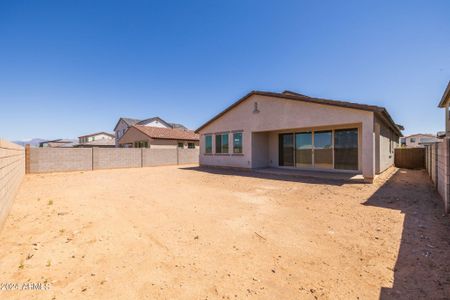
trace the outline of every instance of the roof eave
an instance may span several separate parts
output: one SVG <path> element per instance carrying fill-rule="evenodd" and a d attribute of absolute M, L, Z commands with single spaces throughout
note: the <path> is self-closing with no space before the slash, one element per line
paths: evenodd
<path fill-rule="evenodd" d="M 445 108 L 447 103 L 450 99 L 450 81 L 449 81 L 439 104 L 438 107 L 443 108 Z"/>

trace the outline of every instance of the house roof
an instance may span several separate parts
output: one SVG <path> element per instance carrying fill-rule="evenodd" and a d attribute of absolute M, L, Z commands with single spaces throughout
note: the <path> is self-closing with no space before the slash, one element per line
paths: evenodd
<path fill-rule="evenodd" d="M 140 125 L 136 125 L 131 128 L 135 128 L 144 134 L 151 138 L 156 139 L 179 140 L 186 140 L 199 141 L 199 135 L 194 132 L 195 131 L 176 129 L 153 127 Z"/>
<path fill-rule="evenodd" d="M 416 136 L 423 136 L 432 137 L 436 137 L 436 135 L 425 133 L 419 133 L 415 134 L 412 134 L 404 137 L 407 138 L 408 138 Z"/>
<path fill-rule="evenodd" d="M 86 135 L 80 136 L 77 138 L 81 138 L 94 136 L 102 134 L 107 135 L 111 137 L 115 137 L 115 135 L 110 133 L 104 132 L 98 132 L 90 134 Z"/>
<path fill-rule="evenodd" d="M 154 117 L 142 120 L 135 124 L 133 125 L 144 125 L 155 121 L 159 121 L 159 122 L 164 124 L 168 127 L 172 127 L 171 124 L 165 121 L 159 117 L 155 116 L 157 117 Z"/>
<path fill-rule="evenodd" d="M 439 104 L 438 107 L 443 108 L 445 107 L 447 103 L 450 99 L 450 81 L 449 81 L 443 95 Z"/>
<path fill-rule="evenodd" d="M 126 118 L 120 117 L 114 128 L 114 131 L 116 131 L 118 124 L 119 126 L 120 121 L 124 121 L 129 127 L 134 125 L 141 121 L 142 120 L 130 118 Z"/>
<path fill-rule="evenodd" d="M 307 96 L 297 93 L 289 91 L 284 91 L 283 93 L 279 93 L 262 91 L 252 91 L 244 96 L 224 110 L 198 128 L 195 132 L 197 133 L 204 128 L 244 101 L 254 95 L 265 96 L 297 101 L 326 105 L 336 106 L 353 109 L 363 110 L 367 111 L 371 111 L 377 114 L 387 121 L 391 128 L 395 131 L 401 136 L 403 136 L 399 128 L 395 123 L 385 108 L 379 106 L 362 104 L 344 101 L 332 100 L 328 99 L 316 98 Z"/>
<path fill-rule="evenodd" d="M 122 119 L 122 121 L 123 121 L 130 127 L 134 125 L 144 125 L 152 122 L 157 120 L 158 121 L 164 124 L 169 127 L 176 129 L 176 128 L 187 129 L 184 125 L 176 123 L 169 123 L 157 116 L 153 117 L 142 120 L 130 118 L 120 118 L 116 124 L 114 128 L 114 132 Z"/>

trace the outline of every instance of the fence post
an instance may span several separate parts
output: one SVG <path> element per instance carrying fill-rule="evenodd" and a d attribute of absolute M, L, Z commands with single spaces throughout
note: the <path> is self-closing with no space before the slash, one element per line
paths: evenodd
<path fill-rule="evenodd" d="M 26 144 L 25 147 L 25 174 L 29 174 L 30 172 L 30 144 Z"/>

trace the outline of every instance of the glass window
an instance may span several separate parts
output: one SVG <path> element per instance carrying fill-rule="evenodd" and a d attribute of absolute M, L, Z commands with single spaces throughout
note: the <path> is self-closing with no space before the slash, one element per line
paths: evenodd
<path fill-rule="evenodd" d="M 216 153 L 221 154 L 221 153 L 226 154 L 229 152 L 229 145 L 228 138 L 228 134 L 216 134 Z"/>
<path fill-rule="evenodd" d="M 334 149 L 335 169 L 352 170 L 358 170 L 358 129 L 344 129 L 342 130 L 335 130 L 334 137 Z"/>
<path fill-rule="evenodd" d="M 195 149 L 195 144 L 193 143 L 188 143 L 188 148 L 191 149 Z"/>
<path fill-rule="evenodd" d="M 279 137 L 279 165 L 282 166 L 294 166 L 294 138 L 292 133 L 288 133 L 290 134 L 280 134 Z"/>
<path fill-rule="evenodd" d="M 222 153 L 222 139 L 221 135 L 217 135 L 216 133 L 215 138 L 215 153 Z"/>
<path fill-rule="evenodd" d="M 178 142 L 178 148 L 184 148 L 184 143 L 180 142 Z"/>
<path fill-rule="evenodd" d="M 314 167 L 321 168 L 333 168 L 333 163 L 332 140 L 332 131 L 318 131 L 314 133 Z"/>
<path fill-rule="evenodd" d="M 313 149 L 312 140 L 312 132 L 303 132 L 299 133 L 296 133 L 295 138 L 295 155 L 296 167 L 312 167 L 312 147 Z"/>
<path fill-rule="evenodd" d="M 414 138 L 410 138 L 410 142 L 412 143 L 415 143 L 416 141 L 416 139 Z"/>
<path fill-rule="evenodd" d="M 240 154 L 242 153 L 242 132 L 238 132 L 240 133 L 233 133 L 233 153 Z"/>
<path fill-rule="evenodd" d="M 212 153 L 212 137 L 211 135 L 207 135 L 206 137 L 205 135 L 205 153 L 210 153 L 208 154 Z"/>

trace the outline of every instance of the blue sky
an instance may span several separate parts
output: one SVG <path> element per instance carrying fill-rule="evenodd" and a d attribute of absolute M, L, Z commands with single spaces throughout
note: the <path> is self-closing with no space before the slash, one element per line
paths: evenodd
<path fill-rule="evenodd" d="M 70 138 L 96 131 L 111 131 L 120 116 L 139 118 L 159 116 L 168 121 L 182 123 L 194 129 L 251 90 L 281 91 L 287 89 L 312 96 L 386 106 L 395 121 L 407 127 L 404 133 L 427 132 L 434 133 L 444 127 L 444 114 L 437 105 L 450 78 L 450 1 L 184 1 L 0 1 L 0 136 L 12 140 L 36 137 L 49 138 Z"/>

